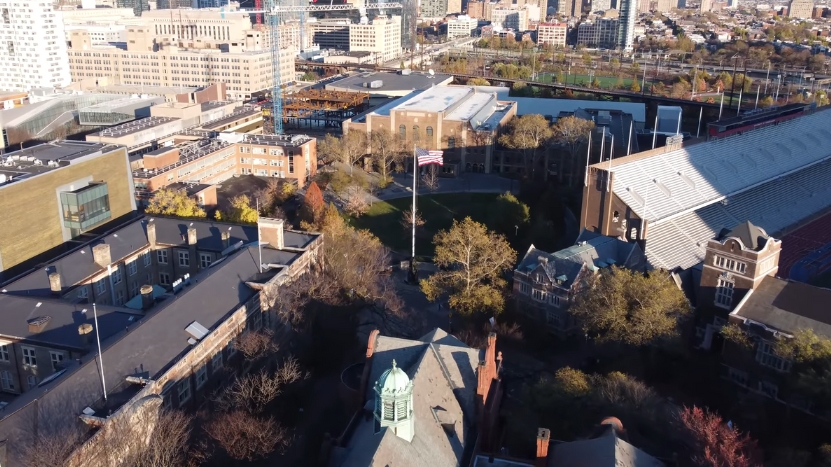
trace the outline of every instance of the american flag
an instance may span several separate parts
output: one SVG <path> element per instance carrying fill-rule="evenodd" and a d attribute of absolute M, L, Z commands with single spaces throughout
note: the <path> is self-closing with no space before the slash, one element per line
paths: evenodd
<path fill-rule="evenodd" d="M 443 151 L 439 150 L 429 150 L 425 149 L 417 148 L 416 153 L 418 160 L 418 166 L 433 164 L 443 165 Z"/>

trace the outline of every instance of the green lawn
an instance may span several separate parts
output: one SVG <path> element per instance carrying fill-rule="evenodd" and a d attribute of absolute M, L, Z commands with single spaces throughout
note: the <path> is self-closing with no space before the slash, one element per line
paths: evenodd
<path fill-rule="evenodd" d="M 417 237 L 416 252 L 417 256 L 433 256 L 432 237 L 439 231 L 451 227 L 453 219 L 462 219 L 468 216 L 479 222 L 489 223 L 489 211 L 499 193 L 455 193 L 453 194 L 419 195 L 417 199 L 419 212 L 426 223 Z M 369 212 L 358 218 L 349 218 L 349 223 L 356 228 L 369 230 L 388 246 L 397 251 L 408 253 L 411 248 L 411 230 L 404 228 L 401 223 L 402 212 L 410 208 L 412 204 L 412 197 L 407 197 L 374 203 Z"/>
<path fill-rule="evenodd" d="M 581 85 L 586 86 L 590 84 L 590 75 L 569 75 L 564 73 L 563 78 L 567 80 L 569 85 Z M 611 88 L 618 83 L 618 77 L 597 76 L 601 88 Z M 558 74 L 552 73 L 540 73 L 538 76 L 538 81 L 544 83 L 551 83 L 556 80 Z M 624 85 L 627 89 L 631 86 L 632 78 L 624 78 L 623 81 Z"/>

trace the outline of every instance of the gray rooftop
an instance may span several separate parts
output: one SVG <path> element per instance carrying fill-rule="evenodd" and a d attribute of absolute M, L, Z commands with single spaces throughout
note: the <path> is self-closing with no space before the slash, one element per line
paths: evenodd
<path fill-rule="evenodd" d="M 105 129 L 89 136 L 114 137 L 119 137 L 129 135 L 179 120 L 178 118 L 154 116 L 136 120 L 109 128 Z"/>
<path fill-rule="evenodd" d="M 582 467 L 586 466 L 597 467 L 664 467 L 664 464 L 617 436 L 617 432 L 610 426 L 601 436 L 591 439 L 568 442 L 555 445 L 550 448 L 547 466 L 552 467 Z"/>
<path fill-rule="evenodd" d="M 784 333 L 791 334 L 803 329 L 811 329 L 820 335 L 831 338 L 831 312 L 828 305 L 831 301 L 831 289 L 817 287 L 794 281 L 790 281 L 768 276 L 764 278 L 757 288 L 749 292 L 732 313 L 733 315 Z"/>
<path fill-rule="evenodd" d="M 99 155 L 117 150 L 118 146 L 93 142 L 67 140 L 40 144 L 35 146 L 12 152 L 0 156 L 0 174 L 6 177 L 0 177 L 0 186 L 28 178 L 32 176 L 70 165 L 73 161 L 88 156 Z"/>
<path fill-rule="evenodd" d="M 282 147 L 298 147 L 312 140 L 312 137 L 305 135 L 273 135 L 251 134 L 244 134 L 241 143 L 279 146 Z"/>
<path fill-rule="evenodd" d="M 378 336 L 373 356 L 369 382 L 373 386 L 383 372 L 392 367 L 393 358 L 400 368 L 404 369 L 413 383 L 413 412 L 415 424 L 415 436 L 410 444 L 387 429 L 376 435 L 374 419 L 363 419 L 357 426 L 345 448 L 336 450 L 331 463 L 332 467 L 396 467 L 453 466 L 459 465 L 466 450 L 470 449 L 474 441 L 472 428 L 475 421 L 476 370 L 484 351 L 472 349 L 439 328 L 417 340 L 410 340 Z M 449 434 L 438 420 L 434 412 L 441 412 L 441 422 L 453 421 L 453 433 Z M 374 400 L 374 391 L 369 387 L 369 401 Z"/>
<path fill-rule="evenodd" d="M 243 106 L 227 116 L 214 120 L 213 120 L 201 125 L 201 128 L 208 130 L 212 130 L 241 119 L 251 116 L 262 115 L 262 110 L 253 107 Z"/>
<path fill-rule="evenodd" d="M 453 76 L 445 74 L 437 74 L 432 77 L 427 73 L 412 72 L 409 76 L 396 72 L 364 72 L 326 84 L 325 90 L 338 90 L 375 93 L 396 92 L 428 89 L 434 86 L 452 83 Z M 368 88 L 365 83 L 381 80 L 383 84 L 378 88 Z"/>

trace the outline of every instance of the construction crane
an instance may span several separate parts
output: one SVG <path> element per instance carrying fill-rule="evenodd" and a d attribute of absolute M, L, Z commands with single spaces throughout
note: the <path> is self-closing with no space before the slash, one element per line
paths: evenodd
<path fill-rule="evenodd" d="M 266 8 L 256 8 L 252 10 L 241 9 L 237 11 L 259 16 L 263 14 L 267 15 L 268 29 L 270 39 L 272 78 L 271 114 L 274 134 L 283 134 L 283 123 L 282 100 L 280 68 L 280 53 L 279 38 L 280 18 L 283 13 L 296 13 L 359 10 L 362 17 L 366 15 L 367 9 L 379 10 L 400 9 L 404 6 L 400 3 L 369 3 L 334 5 L 280 5 L 281 0 L 265 0 Z M 305 16 L 301 16 L 300 44 L 302 48 Z M 255 5 L 259 5 L 262 0 L 255 0 Z"/>

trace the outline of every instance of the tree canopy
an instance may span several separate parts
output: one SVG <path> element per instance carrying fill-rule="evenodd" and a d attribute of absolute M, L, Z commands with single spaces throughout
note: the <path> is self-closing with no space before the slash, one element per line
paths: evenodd
<path fill-rule="evenodd" d="M 386 186 L 390 181 L 390 173 L 392 172 L 394 164 L 399 163 L 403 160 L 402 147 L 402 141 L 397 133 L 391 133 L 386 127 L 370 132 L 371 156 L 373 163 L 381 176 L 381 182 L 382 186 Z"/>
<path fill-rule="evenodd" d="M 585 331 L 603 341 L 612 341 L 637 346 L 649 345 L 678 335 L 680 323 L 691 314 L 691 306 L 681 290 L 665 271 L 654 271 L 648 274 L 613 266 L 590 278 L 587 291 L 580 295 L 575 305 L 570 309 L 571 313 L 581 320 Z"/>
<path fill-rule="evenodd" d="M 162 188 L 154 193 L 145 211 L 146 213 L 151 214 L 172 216 L 184 218 L 205 218 L 206 214 L 204 210 L 198 206 L 195 200 L 189 197 L 184 189 L 177 190 L 173 189 Z"/>
<path fill-rule="evenodd" d="M 252 224 L 257 222 L 259 214 L 256 208 L 252 207 L 250 198 L 246 195 L 240 195 L 235 197 L 231 201 L 231 206 L 227 213 L 226 217 L 229 222 L 236 223 L 245 223 Z"/>
<path fill-rule="evenodd" d="M 302 216 L 304 221 L 311 223 L 315 223 L 322 212 L 324 205 L 322 193 L 316 182 L 312 182 L 307 189 L 304 198 L 302 208 Z"/>
<path fill-rule="evenodd" d="M 521 150 L 524 157 L 527 171 L 533 174 L 536 166 L 536 158 L 538 150 L 552 135 L 552 130 L 547 120 L 542 115 L 536 114 L 528 114 L 520 117 L 515 117 L 509 122 L 507 131 L 499 137 L 499 143 L 510 149 Z"/>
<path fill-rule="evenodd" d="M 506 283 L 503 273 L 510 269 L 516 260 L 516 254 L 504 236 L 488 231 L 485 226 L 468 217 L 461 221 L 454 220 L 451 229 L 441 231 L 434 236 L 435 252 L 434 262 L 440 269 L 437 273 L 421 281 L 421 288 L 429 300 L 435 301 L 446 294 L 452 309 L 464 314 L 471 314 L 475 312 L 498 313 L 504 309 L 504 298 L 503 294 Z"/>
<path fill-rule="evenodd" d="M 500 231 L 507 233 L 516 234 L 515 228 L 524 226 L 530 221 L 530 211 L 529 206 L 519 200 L 509 191 L 498 196 L 494 205 L 493 214 L 494 221 L 492 225 L 498 226 Z"/>
<path fill-rule="evenodd" d="M 576 163 L 577 152 L 581 145 L 588 141 L 591 131 L 596 127 L 593 121 L 572 116 L 568 116 L 563 118 L 559 118 L 553 126 L 551 130 L 552 134 L 551 138 L 553 142 L 560 144 L 566 148 L 570 157 L 569 159 L 571 168 L 569 182 L 572 183 L 575 177 L 576 167 L 583 166 Z M 564 172 L 562 162 L 559 171 L 560 180 L 562 180 Z"/>

